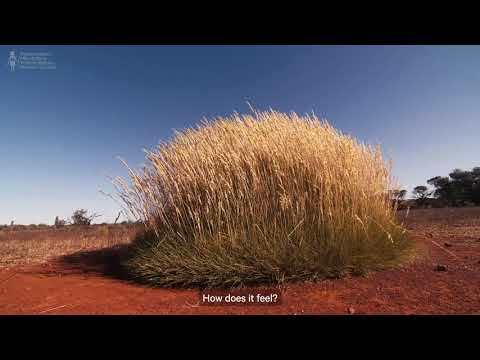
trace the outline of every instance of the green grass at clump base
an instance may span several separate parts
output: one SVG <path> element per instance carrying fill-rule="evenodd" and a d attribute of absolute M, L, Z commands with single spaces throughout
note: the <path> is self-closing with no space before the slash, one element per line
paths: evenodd
<path fill-rule="evenodd" d="M 253 284 L 279 284 L 289 281 L 313 281 L 331 278 L 340 278 L 347 275 L 362 275 L 370 271 L 381 270 L 397 266 L 408 260 L 413 254 L 414 248 L 406 233 L 400 232 L 391 236 L 395 238 L 394 245 L 385 234 L 378 233 L 379 238 L 370 245 L 359 246 L 351 241 L 344 239 L 335 243 L 343 243 L 342 247 L 328 246 L 317 241 L 305 241 L 301 244 L 283 239 L 271 240 L 276 246 L 270 246 L 262 239 L 246 238 L 227 244 L 205 239 L 196 243 L 188 243 L 178 238 L 160 238 L 153 232 L 145 232 L 134 242 L 131 256 L 124 264 L 130 277 L 140 282 L 163 287 L 232 287 Z"/>

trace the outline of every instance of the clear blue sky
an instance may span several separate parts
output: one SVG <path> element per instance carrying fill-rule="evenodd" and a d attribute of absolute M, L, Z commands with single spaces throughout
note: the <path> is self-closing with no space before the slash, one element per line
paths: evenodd
<path fill-rule="evenodd" d="M 0 46 L 0 223 L 52 223 L 56 215 L 66 219 L 78 207 L 105 214 L 97 222 L 112 221 L 119 206 L 98 191 L 113 192 L 108 176 L 125 175 L 125 171 L 115 156 L 121 156 L 135 168 L 143 163 L 142 148 L 150 148 L 172 135 L 172 129 L 180 129 L 194 124 L 202 118 L 249 111 L 247 101 L 260 110 L 271 108 L 303 114 L 313 110 L 317 116 L 328 119 L 335 127 L 364 141 L 381 143 L 385 153 L 393 159 L 395 176 L 409 190 L 436 175 L 446 175 L 455 167 L 467 169 L 480 165 L 480 46 Z M 7 63 L 10 50 L 51 52 L 57 68 L 53 70 L 18 70 L 11 73 Z"/>

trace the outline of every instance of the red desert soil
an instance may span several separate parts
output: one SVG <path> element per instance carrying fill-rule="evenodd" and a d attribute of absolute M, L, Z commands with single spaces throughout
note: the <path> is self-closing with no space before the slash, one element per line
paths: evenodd
<path fill-rule="evenodd" d="M 156 289 L 130 283 L 111 276 L 115 269 L 109 269 L 108 265 L 116 255 L 114 250 L 94 251 L 70 255 L 41 264 L 0 269 L 0 314 L 298 314 L 480 314 L 480 208 L 432 209 L 410 211 L 407 224 L 418 245 L 419 258 L 414 262 L 399 269 L 373 273 L 365 277 L 355 277 L 338 280 L 329 280 L 316 283 L 292 283 L 284 286 L 281 305 L 231 306 L 227 305 L 215 306 L 199 305 L 199 290 Z M 437 265 L 446 266 L 446 271 L 434 271 Z"/>

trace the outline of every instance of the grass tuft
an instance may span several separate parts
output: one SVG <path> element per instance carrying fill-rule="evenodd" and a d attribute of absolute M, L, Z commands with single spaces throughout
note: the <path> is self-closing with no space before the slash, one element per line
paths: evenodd
<path fill-rule="evenodd" d="M 252 283 L 280 283 L 293 280 L 314 280 L 362 273 L 398 265 L 411 255 L 412 245 L 404 228 L 395 221 L 395 213 L 387 194 L 392 185 L 389 166 L 384 161 L 379 147 L 364 144 L 336 130 L 326 122 L 315 117 L 269 111 L 204 121 L 194 129 L 177 132 L 171 141 L 162 143 L 146 153 L 147 165 L 139 171 L 129 170 L 131 182 L 118 177 L 115 181 L 119 196 L 130 213 L 146 225 L 147 232 L 133 243 L 133 254 L 125 265 L 132 276 L 142 281 L 161 286 L 235 286 Z"/>

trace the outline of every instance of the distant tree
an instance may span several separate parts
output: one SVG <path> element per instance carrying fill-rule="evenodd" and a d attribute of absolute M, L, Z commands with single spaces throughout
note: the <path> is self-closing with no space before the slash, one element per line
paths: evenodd
<path fill-rule="evenodd" d="M 405 197 L 407 193 L 407 190 L 401 189 L 403 190 L 394 190 L 391 192 L 392 198 L 395 201 L 400 201 L 404 200 Z"/>
<path fill-rule="evenodd" d="M 390 201 L 393 208 L 396 209 L 401 208 L 404 199 L 408 191 L 404 190 L 396 189 L 394 190 L 389 190 L 388 193 L 388 198 Z"/>
<path fill-rule="evenodd" d="M 433 194 L 436 198 L 443 200 L 449 205 L 454 206 L 460 206 L 472 203 L 476 205 L 480 205 L 480 167 L 475 167 L 470 171 L 465 171 L 458 169 L 453 170 L 448 177 L 437 176 L 428 180 L 427 183 L 435 187 L 435 190 Z"/>
<path fill-rule="evenodd" d="M 427 200 L 432 194 L 434 192 L 427 190 L 429 189 L 425 186 L 421 185 L 422 186 L 416 186 L 413 190 L 413 194 L 415 198 L 417 203 L 419 206 L 423 206 L 426 204 Z"/>
<path fill-rule="evenodd" d="M 455 188 L 455 184 L 451 181 L 449 177 L 437 176 L 428 180 L 427 179 L 427 183 L 435 187 L 433 194 L 434 198 L 440 199 L 444 201 L 449 205 L 454 205 L 456 193 Z"/>
<path fill-rule="evenodd" d="M 480 205 L 480 167 L 474 167 L 471 172 L 474 180 L 472 186 L 472 196 L 471 201 L 476 205 Z"/>
<path fill-rule="evenodd" d="M 102 215 L 95 213 L 89 216 L 87 214 L 87 210 L 83 209 L 79 209 L 74 212 L 74 213 L 72 217 L 72 224 L 77 225 L 90 225 L 93 220 Z"/>
<path fill-rule="evenodd" d="M 66 222 L 65 220 L 61 219 L 60 220 L 58 216 L 55 217 L 54 225 L 56 228 L 60 227 L 65 226 Z"/>
<path fill-rule="evenodd" d="M 468 171 L 463 171 L 459 169 L 455 169 L 449 176 L 452 180 L 454 185 L 456 205 L 463 205 L 467 202 L 471 201 L 473 195 L 472 193 L 473 189 L 474 179 L 472 172 Z"/>

